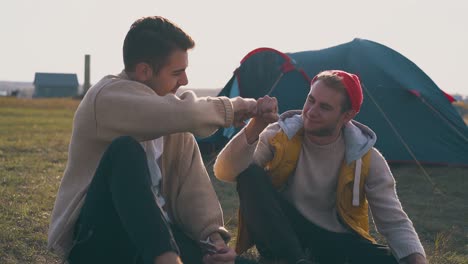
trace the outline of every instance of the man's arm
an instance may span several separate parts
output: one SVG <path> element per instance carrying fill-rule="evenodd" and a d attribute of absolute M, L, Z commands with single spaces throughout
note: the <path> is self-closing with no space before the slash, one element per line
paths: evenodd
<path fill-rule="evenodd" d="M 221 180 L 230 182 L 234 182 L 239 174 L 255 161 L 258 165 L 263 165 L 263 160 L 269 160 L 273 157 L 268 142 L 268 129 L 265 129 L 269 124 L 278 120 L 277 107 L 277 99 L 266 96 L 257 100 L 257 112 L 254 118 L 252 118 L 245 128 L 240 131 L 236 136 L 229 141 L 219 154 L 213 167 L 215 176 Z"/>
<path fill-rule="evenodd" d="M 204 255 L 203 259 L 203 263 L 206 264 L 216 264 L 220 263 L 225 264 L 233 264 L 237 255 L 233 248 L 229 247 L 219 233 L 214 233 L 209 236 L 209 240 L 207 241 L 212 242 L 213 246 L 214 244 L 214 250 L 218 253 L 206 254 Z"/>
<path fill-rule="evenodd" d="M 256 114 L 249 123 L 245 129 L 245 134 L 248 144 L 253 144 L 258 140 L 259 136 L 264 129 L 270 124 L 278 121 L 278 114 L 277 99 L 273 97 L 265 96 L 258 99 L 257 104 L 257 109 Z"/>
<path fill-rule="evenodd" d="M 205 137 L 215 132 L 218 128 L 241 124 L 243 120 L 253 115 L 256 109 L 256 101 L 252 99 L 219 97 L 198 97 L 192 92 L 185 92 L 179 97 L 172 94 L 161 96 L 156 94 L 148 87 L 142 84 L 126 80 L 118 80 L 102 88 L 97 95 L 93 104 L 98 137 L 112 139 L 121 135 L 129 135 L 141 141 L 153 139 L 168 134 L 182 132 L 190 132 L 198 136 Z"/>
<path fill-rule="evenodd" d="M 419 260 L 421 255 L 425 260 L 425 252 L 412 223 L 403 209 L 396 193 L 395 182 L 389 167 L 382 155 L 376 149 L 372 149 L 371 158 L 371 162 L 365 188 L 366 194 L 377 230 L 385 237 L 390 247 L 399 260 Z M 420 262 L 407 262 L 410 263 L 422 263 Z"/>
<path fill-rule="evenodd" d="M 405 264 L 426 264 L 428 263 L 425 257 L 419 253 L 414 253 L 400 260 L 400 263 Z"/>

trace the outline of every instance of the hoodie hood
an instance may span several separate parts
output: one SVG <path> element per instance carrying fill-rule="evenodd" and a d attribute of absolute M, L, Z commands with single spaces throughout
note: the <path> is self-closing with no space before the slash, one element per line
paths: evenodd
<path fill-rule="evenodd" d="M 346 163 L 348 164 L 360 158 L 374 146 L 377 139 L 376 134 L 368 127 L 354 120 L 352 120 L 343 126 L 343 134 L 345 145 L 345 155 Z M 292 110 L 283 113 L 280 117 L 278 123 L 282 130 L 288 137 L 290 139 L 303 127 L 302 110 Z"/>

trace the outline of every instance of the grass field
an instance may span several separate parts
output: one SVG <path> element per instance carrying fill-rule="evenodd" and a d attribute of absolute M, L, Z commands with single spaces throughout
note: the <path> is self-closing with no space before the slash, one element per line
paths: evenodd
<path fill-rule="evenodd" d="M 72 127 L 72 120 L 78 101 L 67 99 L 55 99 L 39 100 L 7 98 L 0 98 L 0 263 L 6 264 L 15 263 L 59 263 L 57 257 L 46 251 L 46 244 L 48 224 L 55 197 L 67 159 L 67 148 Z M 425 169 L 437 185 L 440 193 L 434 190 L 423 174 L 421 169 L 415 166 L 392 167 L 398 183 L 398 193 L 405 209 L 413 221 L 432 263 L 468 263 L 468 191 L 468 168 L 438 167 L 426 167 Z M 233 185 L 212 179 L 224 210 L 227 227 L 235 234 L 237 205 L 237 196 Z M 213 172 L 209 164 L 208 171 Z"/>

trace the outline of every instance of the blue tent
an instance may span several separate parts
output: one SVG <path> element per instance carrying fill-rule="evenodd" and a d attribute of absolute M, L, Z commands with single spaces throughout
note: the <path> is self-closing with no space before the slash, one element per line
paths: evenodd
<path fill-rule="evenodd" d="M 257 98 L 267 94 L 278 98 L 280 112 L 295 109 L 301 109 L 308 93 L 311 78 L 321 71 L 331 69 L 343 70 L 357 74 L 360 78 L 364 88 L 364 102 L 356 120 L 370 126 L 377 134 L 376 147 L 380 150 L 390 163 L 410 163 L 419 162 L 424 164 L 468 166 L 468 128 L 452 105 L 453 98 L 444 92 L 417 66 L 399 53 L 379 43 L 362 39 L 354 39 L 353 41 L 326 49 L 285 54 L 270 48 L 259 48 L 246 55 L 232 77 L 218 95 L 233 97 L 237 96 Z M 198 140 L 203 152 L 218 150 L 238 131 L 233 128 L 220 130 L 211 137 Z"/>

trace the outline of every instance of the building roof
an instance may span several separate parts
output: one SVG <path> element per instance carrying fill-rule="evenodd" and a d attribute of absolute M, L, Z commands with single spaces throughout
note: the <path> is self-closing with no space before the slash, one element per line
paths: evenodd
<path fill-rule="evenodd" d="M 36 86 L 60 87 L 78 87 L 79 85 L 78 81 L 77 76 L 76 74 L 68 73 L 44 73 L 36 72 L 33 84 Z"/>

